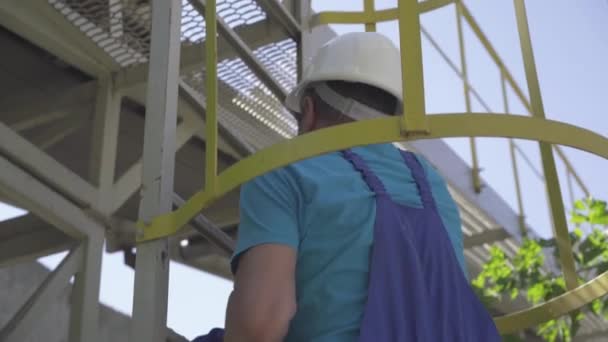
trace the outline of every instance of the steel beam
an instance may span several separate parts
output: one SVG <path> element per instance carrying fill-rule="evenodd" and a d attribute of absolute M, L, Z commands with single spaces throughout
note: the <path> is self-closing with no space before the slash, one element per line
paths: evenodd
<path fill-rule="evenodd" d="M 46 222 L 31 214 L 28 214 L 23 216 L 0 222 L 0 267 L 5 267 L 14 264 L 26 261 L 30 261 L 40 257 L 66 250 L 75 244 L 75 240 L 71 239 L 70 237 Z"/>
<path fill-rule="evenodd" d="M 230 257 L 223 250 L 219 249 L 216 245 L 211 243 L 208 241 L 199 241 L 199 242 L 191 244 L 187 246 L 177 246 L 179 249 L 180 258 L 185 262 L 190 262 L 196 259 L 214 255 L 225 257 Z"/>
<path fill-rule="evenodd" d="M 564 205 L 551 144 L 544 142 L 539 142 L 539 145 L 544 174 L 550 206 L 554 234 L 559 252 L 559 257 L 562 270 L 568 290 L 572 290 L 578 286 L 578 279 L 576 273 L 574 259 L 571 242 L 569 237 Z M 544 119 L 545 115 L 539 83 L 528 25 L 528 21 L 524 2 L 521 0 L 514 0 L 515 9 L 522 54 L 525 70 L 533 116 Z"/>
<path fill-rule="evenodd" d="M 92 141 L 92 149 L 90 165 L 90 178 L 94 184 L 98 185 L 98 201 L 99 211 L 103 214 L 111 214 L 113 208 L 112 197 L 115 174 L 121 103 L 121 97 L 114 89 L 112 79 L 105 77 L 99 78 L 95 107 Z"/>
<path fill-rule="evenodd" d="M 66 111 L 55 111 L 47 114 L 43 114 L 38 116 L 27 118 L 14 123 L 10 123 L 10 128 L 17 132 L 21 132 L 51 123 L 52 123 L 70 116 L 70 113 Z M 0 114 L 0 116 L 5 117 L 4 115 Z"/>
<path fill-rule="evenodd" d="M 311 4 L 311 0 L 303 0 L 299 1 L 291 0 L 291 5 L 294 9 L 295 14 L 298 21 L 301 26 L 301 30 L 300 39 L 297 41 L 298 45 L 298 51 L 297 55 L 298 61 L 298 73 L 297 78 L 300 83 L 303 74 L 311 60 L 313 55 L 313 48 L 321 46 L 321 44 L 313 44 L 312 34 L 312 30 L 310 26 L 310 19 L 313 13 Z M 332 30 L 327 27 L 327 31 L 325 35 L 329 41 L 335 34 Z"/>
<path fill-rule="evenodd" d="M 299 41 L 300 37 L 301 29 L 300 25 L 296 19 L 295 19 L 279 1 L 275 0 L 257 0 L 257 2 L 260 6 L 267 14 L 274 21 L 279 24 L 282 28 L 290 37 L 296 41 Z"/>
<path fill-rule="evenodd" d="M 40 134 L 31 139 L 32 143 L 41 150 L 47 150 L 59 143 L 82 127 L 84 123 L 83 117 L 79 115 L 72 115 L 63 120 L 50 125 Z"/>
<path fill-rule="evenodd" d="M 93 237 L 102 237 L 104 233 L 105 229 L 102 225 L 87 215 L 78 207 L 56 192 L 45 185 L 28 173 L 13 164 L 5 158 L 0 156 L 0 191 L 21 205 L 25 208 L 63 231 L 67 234 L 76 238 Z"/>
<path fill-rule="evenodd" d="M 202 96 L 202 92 L 194 89 L 184 81 L 179 81 L 178 115 L 185 120 L 192 120 L 191 122 L 197 126 L 196 131 L 196 135 L 204 133 L 206 126 L 204 120 L 204 116 L 206 112 L 206 107 Z M 225 138 L 221 134 L 219 138 L 219 145 L 221 150 L 235 158 L 239 159 L 243 156 L 242 151 L 238 145 L 235 145 L 239 143 L 230 137 L 235 135 L 232 133 Z M 124 96 L 128 97 L 138 103 L 145 105 L 145 91 L 141 87 L 137 88 L 130 88 L 124 92 Z M 219 128 L 221 132 L 229 129 L 220 124 Z M 204 140 L 204 135 L 201 135 L 201 140 Z M 180 128 L 178 125 L 178 135 Z"/>
<path fill-rule="evenodd" d="M 183 120 L 177 128 L 176 148 L 178 150 L 188 142 L 193 136 L 201 134 L 201 139 L 204 140 L 202 133 L 205 129 L 205 124 L 203 118 L 206 112 L 205 103 L 201 98 L 199 93 L 183 81 L 179 81 L 179 112 L 182 116 Z M 126 171 L 115 184 L 111 212 L 118 210 L 141 186 L 141 172 L 143 163 L 140 159 Z M 225 152 L 238 159 L 250 155 L 254 150 L 223 125 L 219 125 L 219 131 L 221 134 L 220 145 Z"/>
<path fill-rule="evenodd" d="M 36 325 L 36 321 L 44 315 L 48 307 L 68 285 L 68 282 L 72 275 L 77 272 L 81 265 L 83 254 L 83 247 L 79 246 L 72 250 L 63 260 L 59 265 L 54 272 L 50 273 L 35 292 L 30 296 L 24 304 L 8 323 L 0 331 L 0 340 L 7 342 L 19 342 L 26 341 L 31 328 Z"/>
<path fill-rule="evenodd" d="M 198 215 L 193 219 L 192 225 L 196 231 L 221 250 L 225 255 L 230 256 L 234 252 L 235 242 L 233 238 L 232 238 L 211 221 L 202 215 Z M 182 206 L 185 202 L 179 195 L 175 194 L 173 196 L 173 201 L 176 207 Z"/>
<path fill-rule="evenodd" d="M 174 177 L 176 129 L 180 50 L 181 0 L 152 0 L 152 26 L 149 77 L 146 105 L 147 110 L 145 124 L 144 147 L 143 189 L 139 215 L 141 220 L 148 221 L 158 215 L 171 211 Z M 131 341 L 163 342 L 167 334 L 166 325 L 169 265 L 168 238 L 139 244 L 137 250 L 133 310 L 133 321 L 131 335 Z"/>
<path fill-rule="evenodd" d="M 4 155 L 16 161 L 21 165 L 65 194 L 71 199 L 76 202 L 85 205 L 94 205 L 96 202 L 96 189 L 79 176 L 42 151 L 34 145 L 14 132 L 4 124 L 0 123 L 0 155 Z"/>
<path fill-rule="evenodd" d="M 3 106 L 0 110 L 0 117 L 7 118 L 15 118 L 15 121 L 10 123 L 10 127 L 19 132 L 38 127 L 64 118 L 71 115 L 76 111 L 81 111 L 82 107 L 93 101 L 97 86 L 97 81 L 89 81 L 66 89 L 59 94 L 49 94 L 39 95 L 34 98 L 30 98 L 29 101 L 18 103 L 13 106 Z"/>
<path fill-rule="evenodd" d="M 68 342 L 94 342 L 98 340 L 99 336 L 98 330 L 99 312 L 99 295 L 101 276 L 101 268 L 104 236 L 96 236 L 85 239 L 82 243 L 82 266 L 75 275 L 74 285 L 72 289 L 71 300 L 70 320 Z"/>
<path fill-rule="evenodd" d="M 467 249 L 485 244 L 491 244 L 500 241 L 504 240 L 511 237 L 504 229 L 500 228 L 501 229 L 495 229 L 487 230 L 481 233 L 470 236 L 464 236 L 464 248 Z"/>
<path fill-rule="evenodd" d="M 135 192 L 142 188 L 142 172 L 144 164 L 144 160 L 141 159 L 135 163 L 117 180 L 113 187 L 113 199 L 110 204 L 110 208 L 109 212 L 114 212 L 120 208 Z M 202 129 L 201 122 L 196 122 L 189 120 L 184 120 L 178 127 L 176 131 L 175 152 L 176 152 L 182 147 L 194 136 L 196 132 Z"/>

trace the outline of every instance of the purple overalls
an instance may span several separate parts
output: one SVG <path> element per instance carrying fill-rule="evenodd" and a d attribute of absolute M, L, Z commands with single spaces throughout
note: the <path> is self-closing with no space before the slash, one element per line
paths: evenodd
<path fill-rule="evenodd" d="M 456 256 L 440 217 L 422 166 L 413 153 L 401 151 L 405 164 L 411 171 L 419 191 L 423 208 L 406 207 L 393 201 L 381 181 L 371 170 L 360 156 L 350 150 L 341 153 L 362 176 L 369 188 L 374 192 L 376 200 L 376 214 L 372 254 L 370 268 L 368 296 L 360 329 L 359 342 L 488 342 L 501 341 L 493 320 L 472 290 L 458 263 Z M 194 340 L 198 342 L 221 342 L 223 331 L 215 329 L 211 334 Z"/>
<path fill-rule="evenodd" d="M 374 242 L 371 260 L 368 296 L 360 331 L 359 342 L 448 342 L 486 342 L 501 341 L 493 320 L 474 293 L 460 267 L 453 248 L 436 207 L 427 178 L 421 164 L 413 153 L 400 151 L 406 165 L 411 171 L 418 188 L 423 208 L 414 208 L 401 205 L 393 201 L 379 178 L 372 172 L 363 159 L 348 149 L 342 153 L 362 175 L 364 180 L 376 197 L 376 219 L 374 229 Z"/>

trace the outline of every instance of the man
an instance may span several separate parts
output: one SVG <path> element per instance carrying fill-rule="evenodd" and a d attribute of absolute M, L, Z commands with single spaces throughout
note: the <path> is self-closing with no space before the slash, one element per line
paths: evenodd
<path fill-rule="evenodd" d="M 364 341 L 499 341 L 492 321 L 469 287 L 465 272 L 460 220 L 457 208 L 440 176 L 423 158 L 399 150 L 389 143 L 356 148 L 311 158 L 265 174 L 241 187 L 239 236 L 232 264 L 235 275 L 234 290 L 229 299 L 224 342 L 322 341 L 341 342 Z M 400 53 L 390 40 L 378 33 L 350 33 L 336 38 L 322 47 L 313 59 L 301 84 L 289 96 L 285 105 L 297 115 L 301 134 L 351 121 L 402 113 Z"/>

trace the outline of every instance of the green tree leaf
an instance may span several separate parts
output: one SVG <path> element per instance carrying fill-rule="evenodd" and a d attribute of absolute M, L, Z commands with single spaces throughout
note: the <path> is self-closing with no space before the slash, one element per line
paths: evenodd
<path fill-rule="evenodd" d="M 574 203 L 574 208 L 581 211 L 586 209 L 587 207 L 583 200 L 576 200 Z"/>
<path fill-rule="evenodd" d="M 588 222 L 588 217 L 577 213 L 573 213 L 571 214 L 571 218 L 570 220 L 572 223 L 579 224 L 583 223 Z"/>
<path fill-rule="evenodd" d="M 473 288 L 486 306 L 491 306 L 499 300 L 514 299 L 521 293 L 525 293 L 526 298 L 533 306 L 567 292 L 564 277 L 552 274 L 545 269 L 545 250 L 551 250 L 553 257 L 558 257 L 555 238 L 545 239 L 533 239 L 525 238 L 511 259 L 498 246 L 492 246 L 489 251 L 490 256 L 479 275 L 471 281 Z M 586 271 L 578 275 L 588 274 L 590 278 L 608 271 L 608 214 L 606 202 L 591 198 L 575 201 L 570 220 L 578 226 L 569 234 L 577 269 Z M 536 327 L 536 333 L 546 341 L 571 341 L 578 333 L 586 313 L 592 313 L 608 320 L 608 296 L 590 303 L 579 311 L 572 312 L 560 318 L 548 321 Z M 590 224 L 593 229 L 586 235 L 579 226 L 583 224 Z M 559 266 L 559 262 L 555 259 L 551 264 Z M 583 284 L 587 279 L 579 278 L 579 283 Z"/>

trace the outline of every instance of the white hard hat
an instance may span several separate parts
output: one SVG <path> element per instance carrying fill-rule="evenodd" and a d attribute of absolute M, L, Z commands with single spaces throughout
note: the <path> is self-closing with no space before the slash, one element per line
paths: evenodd
<path fill-rule="evenodd" d="M 285 104 L 288 109 L 299 114 L 301 99 L 305 91 L 312 83 L 327 81 L 343 81 L 367 84 L 383 90 L 395 96 L 401 106 L 403 101 L 402 91 L 401 64 L 400 52 L 390 39 L 383 35 L 375 32 L 353 32 L 336 37 L 320 48 L 305 71 L 301 83 L 286 97 Z"/>

